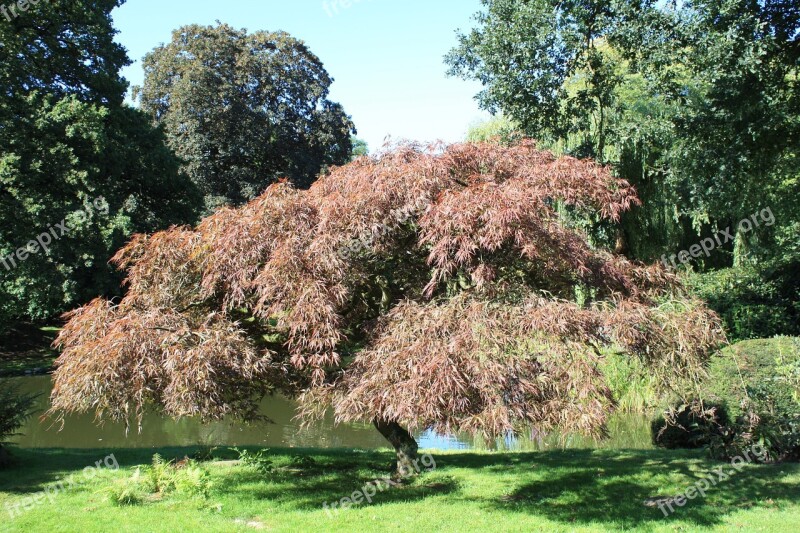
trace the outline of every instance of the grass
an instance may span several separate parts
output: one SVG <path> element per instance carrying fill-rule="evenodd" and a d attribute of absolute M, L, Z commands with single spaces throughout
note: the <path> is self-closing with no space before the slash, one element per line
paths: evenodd
<path fill-rule="evenodd" d="M 270 449 L 271 470 L 265 472 L 231 459 L 231 452 L 221 453 L 216 460 L 203 464 L 213 485 L 207 496 L 173 493 L 162 497 L 132 498 L 134 505 L 116 506 L 108 497 L 109 488 L 127 484 L 140 464 L 149 464 L 155 451 L 167 458 L 193 454 L 195 449 L 165 448 L 157 450 L 114 449 L 119 470 L 103 469 L 93 481 L 69 488 L 9 521 L 7 505 L 22 502 L 59 479 L 72 475 L 81 478 L 83 469 L 108 455 L 103 450 L 14 450 L 20 464 L 0 473 L 0 531 L 50 532 L 75 531 L 169 532 L 174 531 L 496 531 L 704 531 L 709 530 L 792 531 L 800 521 L 800 464 L 746 465 L 741 471 L 665 519 L 660 509 L 643 505 L 648 498 L 676 496 L 723 463 L 707 460 L 702 452 L 650 450 L 629 451 L 581 450 L 522 453 L 434 452 L 436 468 L 401 487 L 378 492 L 370 505 L 365 503 L 329 517 L 322 504 L 339 500 L 387 473 L 393 455 L 387 451 Z"/>
<path fill-rule="evenodd" d="M 617 402 L 618 411 L 626 413 L 633 413 L 652 414 L 658 406 L 664 403 L 665 398 L 658 393 L 655 378 L 649 375 L 644 365 L 638 360 L 629 356 L 618 353 L 612 350 L 607 350 L 601 365 L 601 370 L 604 374 Z"/>

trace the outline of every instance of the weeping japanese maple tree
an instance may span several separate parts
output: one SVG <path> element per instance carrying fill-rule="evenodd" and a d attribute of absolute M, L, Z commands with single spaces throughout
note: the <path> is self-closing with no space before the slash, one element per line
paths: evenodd
<path fill-rule="evenodd" d="M 194 228 L 182 227 L 136 237 L 112 259 L 127 275 L 128 294 L 119 302 L 98 299 L 67 315 L 68 321 L 56 342 L 61 349 L 52 397 L 52 413 L 95 411 L 99 418 L 134 421 L 150 408 L 174 417 L 256 419 L 262 397 L 276 392 L 300 398 L 300 415 L 310 422 L 331 408 L 338 422 L 372 422 L 397 451 L 398 468 L 408 468 L 418 453 L 413 431 L 467 432 L 491 439 L 530 428 L 601 435 L 615 402 L 599 366 L 608 348 L 639 360 L 667 387 L 697 375 L 723 336 L 717 316 L 685 295 L 676 277 L 659 266 L 640 265 L 593 246 L 562 214 L 577 211 L 613 220 L 637 201 L 633 188 L 593 162 L 553 156 L 525 140 L 518 145 L 466 144 L 427 147 L 403 145 L 334 169 L 305 191 L 278 182 L 244 207 L 221 209 Z"/>

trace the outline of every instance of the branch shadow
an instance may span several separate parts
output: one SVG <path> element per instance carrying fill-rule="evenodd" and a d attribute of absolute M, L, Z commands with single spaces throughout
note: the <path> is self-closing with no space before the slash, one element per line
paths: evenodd
<path fill-rule="evenodd" d="M 800 500 L 800 488 L 788 478 L 800 474 L 800 464 L 748 465 L 740 472 L 712 487 L 704 497 L 697 497 L 667 516 L 655 505 L 647 506 L 645 501 L 677 496 L 717 468 L 728 465 L 706 459 L 702 451 L 629 450 L 564 450 L 497 454 L 449 452 L 433 455 L 437 467 L 396 487 L 379 483 L 370 498 L 372 506 L 419 501 L 444 495 L 456 502 L 470 502 L 488 511 L 536 515 L 568 525 L 589 524 L 628 529 L 662 526 L 674 519 L 703 528 L 720 524 L 727 515 L 752 507 L 777 507 Z M 220 473 L 214 492 L 249 501 L 269 501 L 301 511 L 317 511 L 358 493 L 372 492 L 367 486 L 389 475 L 394 456 L 390 451 L 303 449 L 273 449 L 268 452 L 275 460 L 275 469 L 267 474 L 243 467 Z M 80 450 L 17 450 L 21 464 L 0 472 L 0 491 L 22 494 L 37 492 L 66 472 L 78 472 L 113 452 L 121 469 L 149 463 L 156 452 L 168 459 L 192 456 L 199 447 L 176 447 L 154 449 Z M 503 489 L 481 494 L 471 490 L 472 476 L 478 472 Z M 228 450 L 218 460 L 234 459 L 236 455 Z"/>
<path fill-rule="evenodd" d="M 679 520 L 691 522 L 702 528 L 720 524 L 725 516 L 745 508 L 760 506 L 774 507 L 800 499 L 800 487 L 783 479 L 800 471 L 800 465 L 751 465 L 737 473 L 726 463 L 706 459 L 701 451 L 660 451 L 621 450 L 612 452 L 584 450 L 558 452 L 546 452 L 518 458 L 510 465 L 486 465 L 494 472 L 506 472 L 525 464 L 546 470 L 546 475 L 516 485 L 504 496 L 485 503 L 489 508 L 537 515 L 568 524 L 607 522 L 626 529 L 663 525 L 665 520 Z M 665 504 L 663 512 L 655 502 L 647 505 L 647 501 L 679 496 L 707 475 L 719 478 L 713 471 L 722 466 L 728 478 L 717 482 L 706 493 L 706 497 L 697 496 L 680 507 L 672 501 L 673 513 Z M 683 478 L 676 491 L 672 483 L 665 483 L 673 489 L 664 489 L 666 476 Z M 465 459 L 466 464 L 474 464 L 474 460 Z"/>

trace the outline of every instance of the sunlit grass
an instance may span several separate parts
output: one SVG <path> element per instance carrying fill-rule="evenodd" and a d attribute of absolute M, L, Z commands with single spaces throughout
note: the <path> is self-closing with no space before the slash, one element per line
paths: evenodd
<path fill-rule="evenodd" d="M 579 450 L 515 453 L 433 453 L 437 467 L 402 487 L 379 491 L 369 503 L 330 515 L 322 506 L 347 496 L 387 473 L 393 455 L 386 451 L 323 450 L 271 450 L 273 470 L 267 474 L 232 460 L 233 452 L 217 452 L 217 460 L 205 464 L 213 484 L 208 497 L 174 494 L 151 498 L 137 505 L 119 506 L 109 501 L 108 488 L 132 477 L 138 465 L 148 464 L 156 450 L 123 450 L 113 451 L 121 466 L 118 471 L 103 469 L 94 481 L 71 488 L 9 520 L 6 505 L 21 502 L 63 476 L 76 475 L 109 453 L 104 451 L 16 450 L 21 464 L 0 474 L 0 531 L 78 531 L 85 533 L 100 531 L 357 531 L 616 531 L 626 529 L 646 531 L 704 530 L 791 531 L 800 521 L 800 465 L 747 465 L 742 472 L 713 488 L 705 498 L 693 500 L 666 519 L 658 508 L 643 505 L 647 498 L 675 496 L 722 463 L 706 460 L 702 452 Z M 193 454 L 194 449 L 164 448 L 157 451 L 167 458 Z"/>

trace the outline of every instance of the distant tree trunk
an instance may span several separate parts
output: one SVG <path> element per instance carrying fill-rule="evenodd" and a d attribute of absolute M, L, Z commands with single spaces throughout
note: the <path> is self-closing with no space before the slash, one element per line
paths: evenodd
<path fill-rule="evenodd" d="M 418 444 L 412 435 L 404 428 L 395 422 L 388 422 L 380 420 L 373 421 L 376 428 L 381 434 L 385 438 L 391 443 L 396 452 L 397 459 L 395 473 L 402 477 L 407 476 L 418 471 L 419 467 L 417 462 L 418 456 Z"/>
<path fill-rule="evenodd" d="M 618 227 L 616 231 L 615 247 L 614 250 L 616 254 L 625 255 L 627 256 L 629 249 L 627 236 L 623 228 Z"/>
<path fill-rule="evenodd" d="M 0 468 L 8 467 L 12 462 L 10 453 L 0 444 Z"/>

